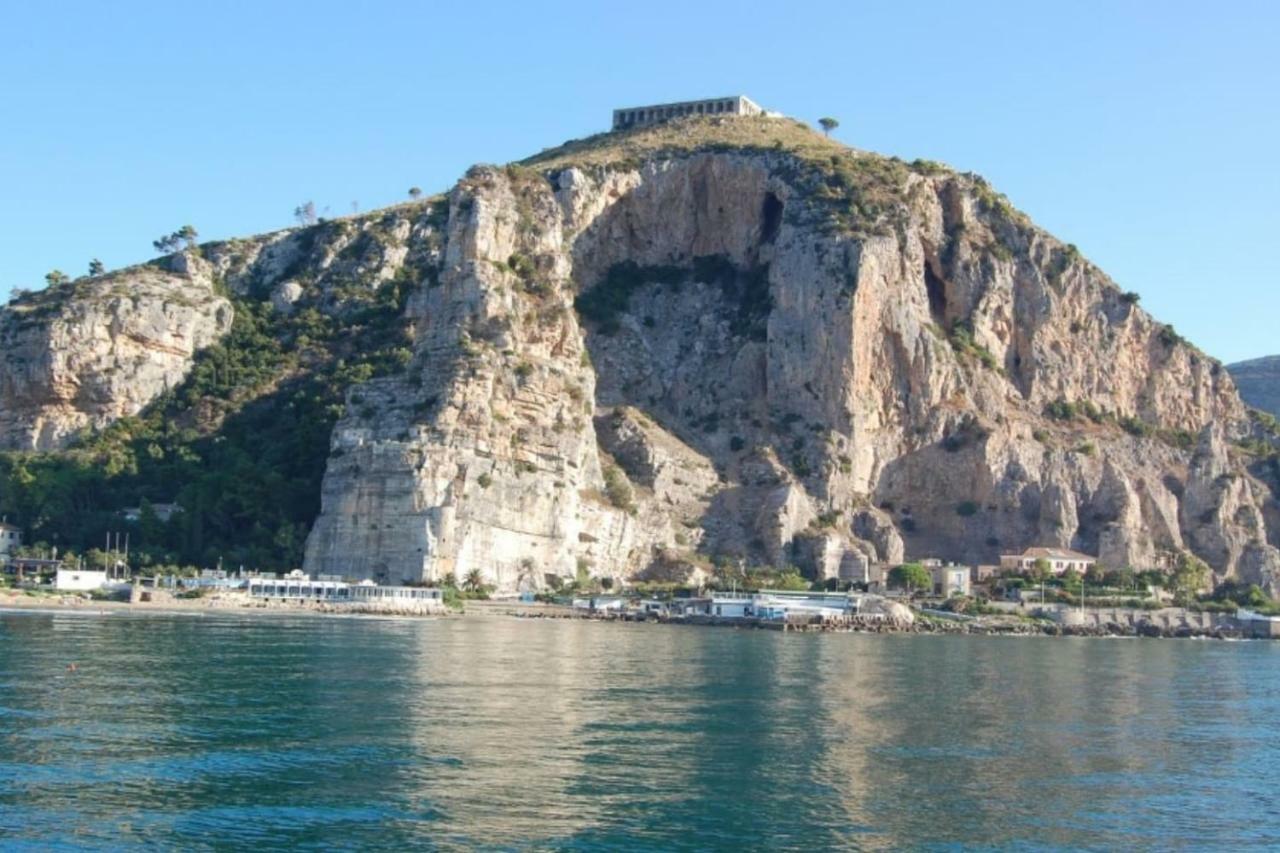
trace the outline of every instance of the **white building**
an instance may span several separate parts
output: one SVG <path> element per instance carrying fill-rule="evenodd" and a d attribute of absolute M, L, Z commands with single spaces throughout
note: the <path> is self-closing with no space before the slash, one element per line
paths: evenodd
<path fill-rule="evenodd" d="M 753 615 L 752 610 L 753 598 L 743 594 L 716 594 L 711 597 L 708 614 L 716 617 L 735 618 L 743 618 Z"/>
<path fill-rule="evenodd" d="M 1039 559 L 1045 560 L 1053 574 L 1059 575 L 1071 569 L 1082 574 L 1097 563 L 1097 558 L 1070 549 L 1051 547 L 1030 547 L 1021 554 L 1000 555 L 1000 568 L 1024 572 L 1031 570 Z"/>
<path fill-rule="evenodd" d="M 22 534 L 20 528 L 0 521 L 0 557 L 6 557 L 22 545 Z"/>
<path fill-rule="evenodd" d="M 60 591 L 90 591 L 103 588 L 107 583 L 107 574 L 105 570 L 89 570 L 59 567 L 56 572 L 55 588 Z"/>
<path fill-rule="evenodd" d="M 791 615 L 833 617 L 850 615 L 858 612 L 861 597 L 842 592 L 784 591 L 763 590 L 753 596 L 752 609 L 756 617 L 768 619 L 784 619 Z"/>
<path fill-rule="evenodd" d="M 359 605 L 376 605 L 389 607 L 408 606 L 430 606 L 443 603 L 443 590 L 437 588 L 390 586 L 381 586 L 367 580 L 352 584 L 341 581 L 313 580 L 295 570 L 282 578 L 249 578 L 246 590 L 251 597 L 267 601 L 296 602 L 317 602 Z"/>

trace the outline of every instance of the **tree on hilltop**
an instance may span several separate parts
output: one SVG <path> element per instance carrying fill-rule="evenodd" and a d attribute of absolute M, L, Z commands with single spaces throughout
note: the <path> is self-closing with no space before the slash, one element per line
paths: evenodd
<path fill-rule="evenodd" d="M 170 254 L 175 252 L 188 250 L 195 246 L 198 237 L 198 233 L 194 226 L 187 224 L 170 234 L 153 241 L 153 247 L 163 254 Z"/>
<path fill-rule="evenodd" d="M 300 225 L 307 226 L 315 224 L 317 220 L 316 208 L 313 201 L 308 200 L 295 208 L 293 215 Z"/>
<path fill-rule="evenodd" d="M 839 127 L 839 122 L 837 119 L 830 117 L 824 117 L 819 119 L 819 124 L 822 128 L 825 135 L 829 136 L 831 131 Z"/>
<path fill-rule="evenodd" d="M 70 278 L 60 270 L 55 269 L 46 274 L 45 278 L 46 282 L 49 287 L 56 287 L 67 282 Z"/>
<path fill-rule="evenodd" d="M 415 186 L 408 189 L 408 194 L 412 200 L 417 200 L 422 195 L 422 191 L 419 187 Z"/>
<path fill-rule="evenodd" d="M 90 261 L 88 269 L 88 274 L 91 276 L 97 276 L 101 275 L 106 271 L 103 262 L 96 258 L 95 258 Z"/>

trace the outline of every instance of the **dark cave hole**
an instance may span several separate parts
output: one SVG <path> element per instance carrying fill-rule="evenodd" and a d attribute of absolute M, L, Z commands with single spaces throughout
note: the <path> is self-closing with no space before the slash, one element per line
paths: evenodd
<path fill-rule="evenodd" d="M 945 284 L 935 270 L 933 264 L 926 259 L 923 271 L 930 311 L 937 323 L 945 324 L 946 311 L 947 305 L 946 301 Z"/>
<path fill-rule="evenodd" d="M 782 221 L 783 204 L 774 193 L 767 193 L 764 199 L 762 213 L 762 242 L 771 243 L 776 237 Z"/>

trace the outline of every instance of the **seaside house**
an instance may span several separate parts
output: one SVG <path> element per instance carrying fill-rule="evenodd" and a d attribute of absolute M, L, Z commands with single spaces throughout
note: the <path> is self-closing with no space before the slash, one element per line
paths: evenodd
<path fill-rule="evenodd" d="M 21 546 L 22 540 L 22 536 L 21 529 L 5 522 L 0 522 L 0 561 L 8 557 Z"/>
<path fill-rule="evenodd" d="M 949 597 L 955 595 L 969 595 L 971 591 L 971 572 L 969 567 L 957 565 L 953 563 L 944 565 L 937 561 L 927 567 L 932 577 L 934 594 Z"/>
<path fill-rule="evenodd" d="M 1048 563 L 1050 571 L 1059 576 L 1070 569 L 1082 574 L 1098 562 L 1096 558 L 1070 549 L 1053 547 L 1030 547 L 1020 554 L 1000 555 L 1000 568 L 1024 572 L 1031 570 L 1039 559 L 1043 559 Z"/>

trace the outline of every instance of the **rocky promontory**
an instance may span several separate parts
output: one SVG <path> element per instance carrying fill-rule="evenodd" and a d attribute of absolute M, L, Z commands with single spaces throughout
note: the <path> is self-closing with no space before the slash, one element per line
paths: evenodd
<path fill-rule="evenodd" d="M 395 368 L 351 386 L 332 434 L 319 503 L 304 551 L 307 571 L 396 581 L 479 575 L 501 589 L 539 588 L 578 576 L 681 578 L 706 570 L 712 560 L 800 567 L 811 576 L 857 578 L 868 564 L 931 554 L 982 563 L 1033 543 L 1096 552 L 1107 566 L 1159 567 L 1194 552 L 1216 571 L 1280 592 L 1280 521 L 1269 477 L 1247 450 L 1273 441 L 1247 409 L 1224 367 L 1152 317 L 1075 248 L 1040 230 L 979 177 L 925 161 L 906 162 L 844 147 L 784 118 L 690 118 L 572 143 L 507 167 L 474 167 L 447 195 L 362 216 L 206 247 L 194 263 L 237 298 L 267 303 L 280 314 L 311 312 L 345 322 L 361 289 L 400 288 L 405 345 Z M 21 349 L 56 367 L 19 367 L 7 358 L 0 386 L 0 423 L 9 446 L 53 447 L 81 425 L 95 426 L 144 406 L 156 387 L 179 380 L 192 352 L 224 331 L 219 299 L 196 275 L 147 269 L 146 298 L 112 303 L 91 292 L 26 325 Z M 15 340 L 19 303 L 4 314 L 5 340 Z M 91 346 L 65 328 L 103 329 Z"/>

